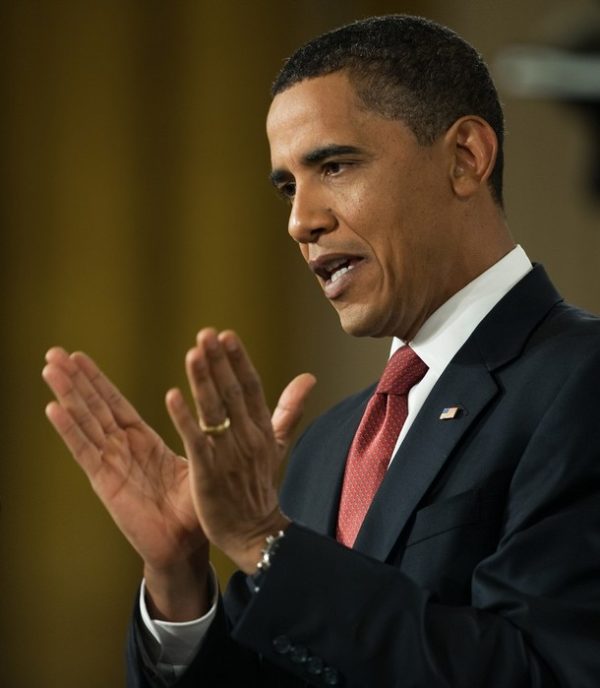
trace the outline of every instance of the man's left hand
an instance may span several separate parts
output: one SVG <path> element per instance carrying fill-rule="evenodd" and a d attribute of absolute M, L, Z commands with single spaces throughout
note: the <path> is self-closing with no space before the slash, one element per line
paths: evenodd
<path fill-rule="evenodd" d="M 305 373 L 294 378 L 284 390 L 272 416 L 267 407 L 260 379 L 238 337 L 231 331 L 217 332 L 213 329 L 204 329 L 198 333 L 196 346 L 186 354 L 186 370 L 197 413 L 195 417 L 177 388 L 167 392 L 166 404 L 171 418 L 183 441 L 190 464 L 190 484 L 194 506 L 201 526 L 210 541 L 234 561 L 239 568 L 247 573 L 254 573 L 267 537 L 289 526 L 289 520 L 280 512 L 277 487 L 281 464 L 289 445 L 290 438 L 301 417 L 305 400 L 316 382 L 315 376 Z"/>

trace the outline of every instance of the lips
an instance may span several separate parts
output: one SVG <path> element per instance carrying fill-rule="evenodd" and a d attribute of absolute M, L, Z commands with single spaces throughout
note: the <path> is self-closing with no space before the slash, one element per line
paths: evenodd
<path fill-rule="evenodd" d="M 322 282 L 325 293 L 328 298 L 335 298 L 339 296 L 343 290 L 345 285 L 351 277 L 350 273 L 365 259 L 361 256 L 352 254 L 338 254 L 328 254 L 322 255 L 315 259 L 309 261 L 309 265 L 312 271 L 319 277 Z"/>

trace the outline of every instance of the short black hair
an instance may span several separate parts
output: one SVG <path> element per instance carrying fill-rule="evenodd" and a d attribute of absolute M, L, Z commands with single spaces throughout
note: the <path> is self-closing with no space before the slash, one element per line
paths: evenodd
<path fill-rule="evenodd" d="M 498 140 L 497 160 L 489 181 L 493 197 L 499 206 L 503 206 L 502 182 L 504 125 L 502 108 L 488 69 L 479 53 L 452 30 L 424 18 L 410 15 L 394 14 L 360 20 L 328 32 L 308 42 L 297 50 L 287 59 L 271 87 L 273 96 L 304 80 L 346 69 L 359 97 L 367 108 L 389 118 L 402 120 L 412 131 L 421 145 L 430 145 L 461 116 L 476 115 L 486 120 L 494 130 Z"/>

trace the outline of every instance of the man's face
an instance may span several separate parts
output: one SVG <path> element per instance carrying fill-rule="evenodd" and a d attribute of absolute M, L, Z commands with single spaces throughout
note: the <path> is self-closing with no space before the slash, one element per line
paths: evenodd
<path fill-rule="evenodd" d="M 386 119 L 362 106 L 346 74 L 339 72 L 303 81 L 274 97 L 267 120 L 275 187 L 291 201 L 288 231 L 299 244 L 303 255 L 338 314 L 344 331 L 357 336 L 378 336 L 395 335 L 407 340 L 414 336 L 427 317 L 460 287 L 460 243 L 452 233 L 448 214 L 453 197 L 449 179 L 451 162 L 443 136 L 431 146 L 420 146 L 411 130 L 400 121 Z"/>

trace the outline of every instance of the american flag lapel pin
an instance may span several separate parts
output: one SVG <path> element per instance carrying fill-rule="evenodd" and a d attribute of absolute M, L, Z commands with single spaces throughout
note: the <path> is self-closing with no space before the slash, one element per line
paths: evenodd
<path fill-rule="evenodd" d="M 452 420 L 458 418 L 461 414 L 462 410 L 460 406 L 450 406 L 444 408 L 441 413 L 439 417 L 440 420 Z"/>

